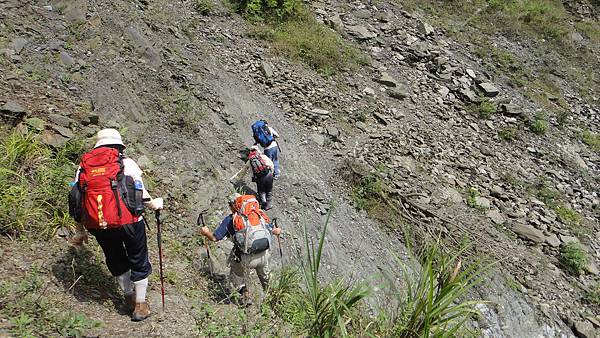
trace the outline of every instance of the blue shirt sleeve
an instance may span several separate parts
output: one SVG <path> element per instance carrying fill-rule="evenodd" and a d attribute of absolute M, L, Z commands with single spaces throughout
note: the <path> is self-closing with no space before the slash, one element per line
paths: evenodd
<path fill-rule="evenodd" d="M 231 215 L 226 216 L 214 232 L 213 234 L 218 241 L 219 241 L 226 237 L 231 235 L 231 231 L 233 228 L 232 218 Z"/>

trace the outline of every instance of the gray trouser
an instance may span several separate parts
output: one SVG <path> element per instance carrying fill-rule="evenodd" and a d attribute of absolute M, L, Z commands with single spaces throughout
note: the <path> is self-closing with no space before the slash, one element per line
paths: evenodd
<path fill-rule="evenodd" d="M 239 260 L 236 258 L 235 247 L 229 256 L 230 272 L 230 279 L 235 289 L 239 291 L 246 285 L 250 270 L 255 269 L 263 289 L 266 290 L 268 286 L 270 270 L 269 272 L 268 262 L 270 255 L 268 250 L 255 254 L 241 254 Z"/>

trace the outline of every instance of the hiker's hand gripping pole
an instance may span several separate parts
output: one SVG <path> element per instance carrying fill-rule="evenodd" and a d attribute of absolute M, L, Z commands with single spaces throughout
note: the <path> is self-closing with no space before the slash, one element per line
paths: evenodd
<path fill-rule="evenodd" d="M 160 278 L 161 286 L 162 306 L 162 310 L 164 313 L 165 305 L 165 299 L 164 282 L 163 263 L 162 244 L 161 231 L 161 227 L 160 210 L 156 210 L 155 212 L 155 216 L 157 225 L 157 237 L 159 253 L 159 260 Z"/>
<path fill-rule="evenodd" d="M 204 245 L 206 250 L 208 261 L 209 272 L 212 278 L 213 274 L 213 270 L 212 267 L 210 251 L 208 242 L 210 240 L 207 235 L 204 241 Z M 197 225 L 202 225 L 203 229 L 206 226 L 204 218 L 204 213 L 200 213 L 197 220 Z"/>
<path fill-rule="evenodd" d="M 283 257 L 281 244 L 280 237 L 280 230 L 276 235 L 278 241 L 278 245 L 279 249 L 280 257 Z M 273 220 L 274 227 L 277 229 L 280 229 L 278 224 L 278 220 L 279 219 L 275 218 Z"/>

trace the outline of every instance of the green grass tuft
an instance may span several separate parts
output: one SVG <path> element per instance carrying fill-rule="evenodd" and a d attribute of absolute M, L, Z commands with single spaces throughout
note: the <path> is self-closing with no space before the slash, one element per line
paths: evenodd
<path fill-rule="evenodd" d="M 373 210 L 380 203 L 379 199 L 383 190 L 383 185 L 382 181 L 376 173 L 372 173 L 372 174 L 362 177 L 356 186 L 352 189 L 351 196 L 352 200 L 357 208 L 368 211 Z"/>
<path fill-rule="evenodd" d="M 72 180 L 76 169 L 75 161 L 82 150 L 82 143 L 76 141 L 70 142 L 58 150 L 53 150 L 39 141 L 39 136 L 32 133 L 21 133 L 16 130 L 7 135 L 0 136 L 0 192 L 0 233 L 16 236 L 26 234 L 36 237 L 47 238 L 53 236 L 60 227 L 70 228 L 74 226 L 68 215 L 67 204 L 67 198 L 69 189 L 68 182 Z"/>
<path fill-rule="evenodd" d="M 515 127 L 505 127 L 498 132 L 498 136 L 503 140 L 507 141 L 511 141 L 515 140 L 518 134 L 518 129 Z"/>
<path fill-rule="evenodd" d="M 584 131 L 582 135 L 582 139 L 583 143 L 587 145 L 591 150 L 596 152 L 600 152 L 600 134 L 589 132 L 591 131 Z"/>
<path fill-rule="evenodd" d="M 85 315 L 64 310 L 56 307 L 56 299 L 51 299 L 46 295 L 44 286 L 47 282 L 41 276 L 42 272 L 39 266 L 34 265 L 26 276 L 19 280 L 8 279 L 0 283 L 0 317 L 7 318 L 12 325 L 10 329 L 11 334 L 18 337 L 48 337 L 52 336 L 71 337 L 84 337 L 87 330 L 101 326 L 102 322 L 88 319 Z"/>
<path fill-rule="evenodd" d="M 581 245 L 577 242 L 570 242 L 561 247 L 561 260 L 569 272 L 575 275 L 580 275 L 588 264 L 589 263 L 589 259 L 587 254 Z"/>
<path fill-rule="evenodd" d="M 548 130 L 549 128 L 549 124 L 546 116 L 542 114 L 538 114 L 535 119 L 531 124 L 530 127 L 531 131 L 535 133 L 536 134 L 541 135 L 545 134 Z"/>
<path fill-rule="evenodd" d="M 475 104 L 472 104 L 467 107 L 467 110 L 473 114 L 477 115 L 480 119 L 486 119 L 490 117 L 497 112 L 497 105 L 492 102 L 486 99 L 482 99 L 481 101 Z"/>

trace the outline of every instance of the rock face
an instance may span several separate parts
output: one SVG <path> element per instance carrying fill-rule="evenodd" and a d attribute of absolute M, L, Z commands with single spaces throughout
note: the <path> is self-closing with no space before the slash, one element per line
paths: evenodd
<path fill-rule="evenodd" d="M 24 108 L 18 103 L 14 101 L 9 101 L 0 107 L 0 113 L 11 118 L 17 119 L 21 119 L 25 116 L 26 112 Z"/>
<path fill-rule="evenodd" d="M 348 26 L 347 28 L 351 34 L 356 36 L 359 40 L 368 40 L 376 37 L 378 35 L 365 28 L 367 27 L 361 26 Z"/>
<path fill-rule="evenodd" d="M 516 233 L 519 237 L 536 243 L 540 243 L 544 242 L 545 238 L 543 232 L 539 230 L 528 224 L 517 223 L 517 224 L 512 225 L 511 230 Z"/>

